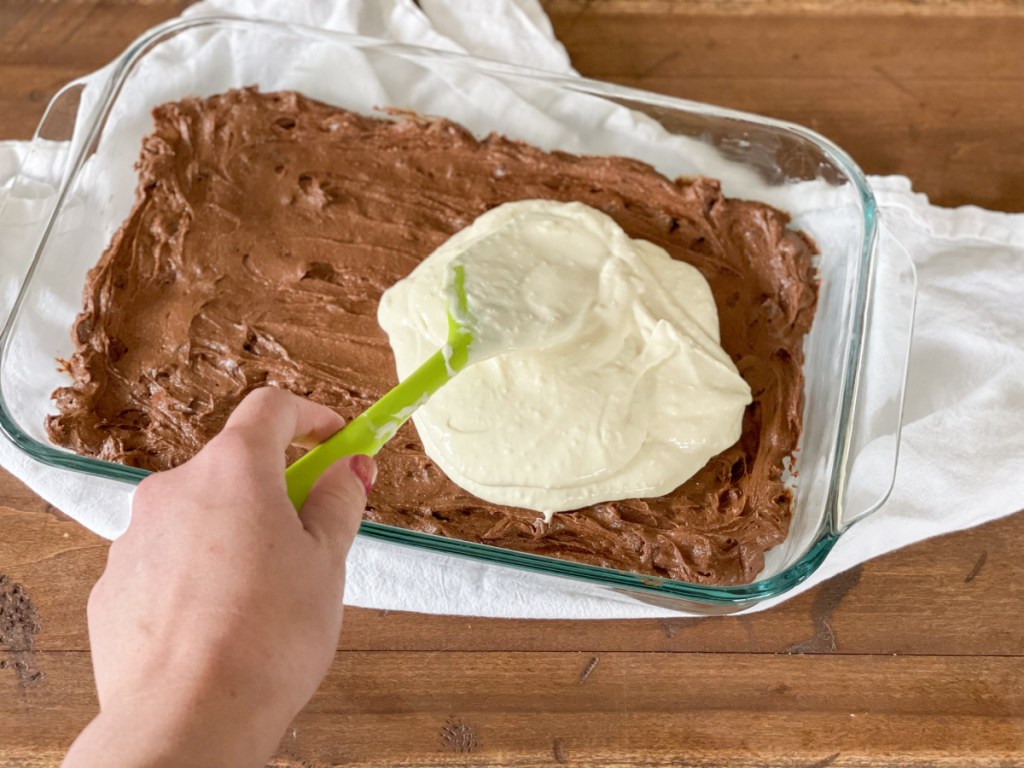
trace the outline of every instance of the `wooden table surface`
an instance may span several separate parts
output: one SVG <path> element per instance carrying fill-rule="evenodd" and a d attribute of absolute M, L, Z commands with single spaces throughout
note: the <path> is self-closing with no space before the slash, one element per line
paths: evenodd
<path fill-rule="evenodd" d="M 1024 514 L 931 541 L 869 562 L 767 613 L 735 618 L 622 622 L 508 621 L 439 617 L 350 609 L 331 675 L 284 738 L 273 766 L 804 766 L 1024 766 Z M 577 68 L 585 75 L 784 118 L 811 126 L 839 142 L 871 173 L 905 173 L 936 202 L 1024 211 L 1024 4 L 1018 0 L 690 0 L 549 0 L 546 7 Z M 85 619 L 87 593 L 103 567 L 106 546 L 4 473 L 0 478 L 0 766 L 52 766 L 95 710 Z M 113 59 L 136 34 L 187 6 L 183 0 L 0 0 L 0 138 L 27 138 L 58 86 Z"/>

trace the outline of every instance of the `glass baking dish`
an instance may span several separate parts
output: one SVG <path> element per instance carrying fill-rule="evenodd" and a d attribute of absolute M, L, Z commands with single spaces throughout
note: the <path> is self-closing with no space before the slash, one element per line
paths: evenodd
<path fill-rule="evenodd" d="M 864 175 L 843 151 L 804 127 L 580 78 L 563 77 L 464 56 L 269 21 L 220 17 L 198 17 L 166 23 L 147 32 L 87 87 L 75 82 L 54 97 L 10 197 L 30 195 L 43 211 L 31 221 L 36 248 L 0 340 L 0 428 L 25 454 L 54 467 L 137 484 L 147 472 L 74 454 L 49 443 L 43 424 L 53 407 L 49 393 L 68 381 L 54 362 L 74 351 L 68 334 L 80 305 L 85 276 L 131 209 L 136 181 L 133 166 L 154 105 L 188 96 L 204 96 L 255 83 L 264 91 L 294 89 L 320 100 L 367 114 L 388 107 L 451 118 L 481 136 L 493 131 L 545 148 L 578 153 L 627 155 L 648 162 L 670 177 L 704 175 L 720 179 L 727 195 L 763 200 L 791 212 L 794 226 L 814 236 L 820 249 L 820 306 L 806 343 L 804 432 L 793 464 L 795 495 L 790 535 L 769 553 L 758 580 L 743 586 L 713 587 L 612 570 L 411 531 L 363 521 L 360 536 L 587 582 L 647 603 L 698 613 L 728 613 L 781 594 L 810 576 L 849 526 L 881 505 L 891 488 L 896 462 L 915 290 L 913 266 L 885 225 Z M 12 226 L 14 213 L 0 205 L 0 221 Z M 61 183 L 46 181 L 57 157 Z"/>

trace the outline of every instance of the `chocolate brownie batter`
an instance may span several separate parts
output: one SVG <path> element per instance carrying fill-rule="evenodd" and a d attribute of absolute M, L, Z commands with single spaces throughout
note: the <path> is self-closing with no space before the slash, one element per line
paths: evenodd
<path fill-rule="evenodd" d="M 411 423 L 379 454 L 380 476 L 367 510 L 367 520 L 607 567 L 711 584 L 750 582 L 762 568 L 764 551 L 784 540 L 790 522 L 792 497 L 780 480 L 783 459 L 795 449 L 801 429 L 803 337 L 811 326 L 817 295 L 810 239 L 787 228 L 788 216 L 763 204 L 725 198 L 713 179 L 669 180 L 641 162 L 619 157 L 583 157 L 540 149 L 494 134 L 479 140 L 454 122 L 441 119 L 372 119 L 319 103 L 294 93 L 263 94 L 250 89 L 160 106 L 155 112 L 155 131 L 144 140 L 135 208 L 87 278 L 83 310 L 72 329 L 77 350 L 66 366 L 73 383 L 53 394 L 60 412 L 46 421 L 52 441 L 80 453 L 157 471 L 191 458 L 221 427 L 232 409 L 254 387 L 278 386 L 327 404 L 351 419 L 396 383 L 392 353 L 375 319 L 379 295 L 455 232 L 485 211 L 506 201 L 534 198 L 581 201 L 611 214 L 631 237 L 647 239 L 697 267 L 709 281 L 720 311 L 722 343 L 753 390 L 740 441 L 667 497 L 604 503 L 543 521 L 538 513 L 484 503 L 453 484 L 426 458 Z"/>

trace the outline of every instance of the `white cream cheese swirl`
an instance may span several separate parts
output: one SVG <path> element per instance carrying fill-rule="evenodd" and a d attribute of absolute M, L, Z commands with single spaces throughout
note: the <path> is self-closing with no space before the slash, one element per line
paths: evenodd
<path fill-rule="evenodd" d="M 377 316 L 394 350 L 399 378 L 404 378 L 447 341 L 446 266 L 456 259 L 465 266 L 468 308 L 476 338 L 469 359 L 480 359 L 447 384 L 413 417 L 427 455 L 460 487 L 489 502 L 552 513 L 623 498 L 661 496 L 682 484 L 714 456 L 737 441 L 751 391 L 720 344 L 717 311 L 707 280 L 692 266 L 672 259 L 664 250 L 648 242 L 631 239 L 609 216 L 581 203 L 529 200 L 505 204 L 488 212 L 440 246 L 409 275 L 384 293 Z M 483 360 L 501 349 L 512 350 Z"/>

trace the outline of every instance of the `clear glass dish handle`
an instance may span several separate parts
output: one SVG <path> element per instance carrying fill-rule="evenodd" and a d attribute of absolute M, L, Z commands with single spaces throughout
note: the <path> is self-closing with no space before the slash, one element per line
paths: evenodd
<path fill-rule="evenodd" d="M 33 266 L 39 245 L 44 235 L 44 229 L 60 196 L 68 171 L 68 160 L 84 84 L 81 80 L 65 85 L 51 100 L 32 140 L 24 154 L 7 190 L 0 198 L 0 328 L 5 328 L 17 297 Z"/>
<path fill-rule="evenodd" d="M 908 253 L 883 220 L 878 225 L 877 257 L 869 285 L 869 294 L 859 378 L 851 412 L 847 456 L 842 471 L 834 530 L 838 533 L 880 508 L 889 497 L 894 483 L 898 456 L 916 297 L 916 272 Z"/>

